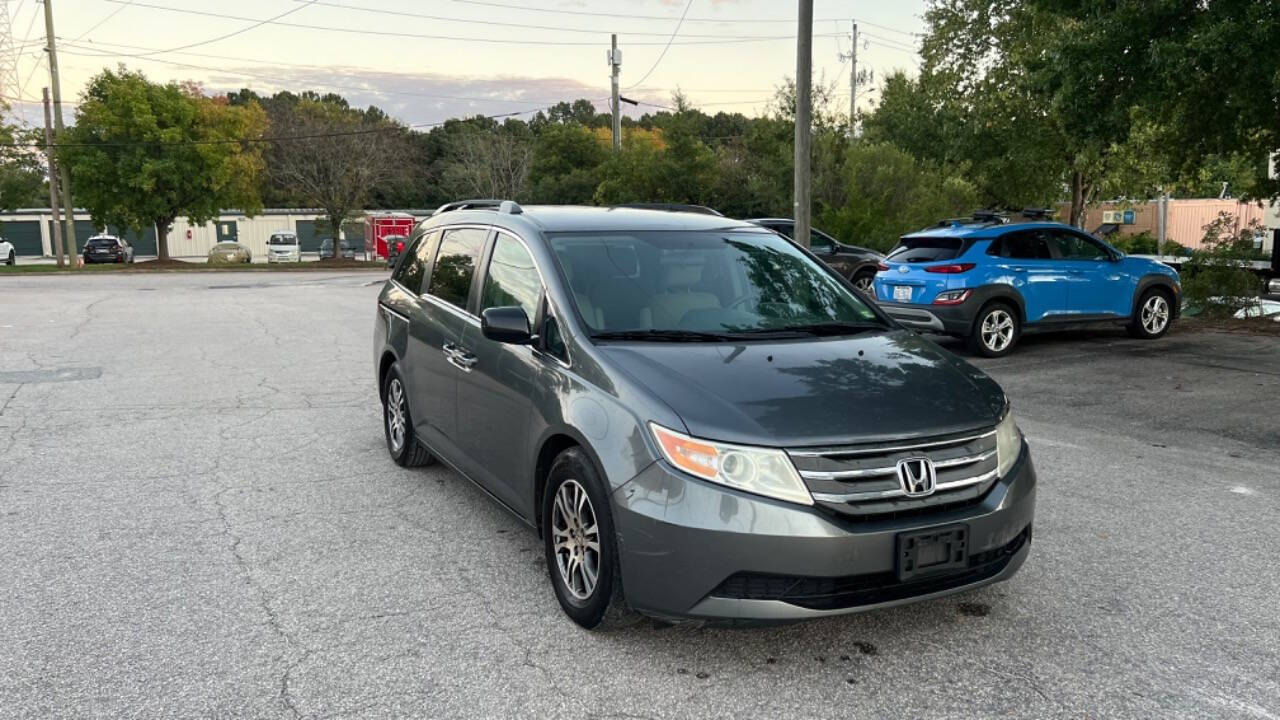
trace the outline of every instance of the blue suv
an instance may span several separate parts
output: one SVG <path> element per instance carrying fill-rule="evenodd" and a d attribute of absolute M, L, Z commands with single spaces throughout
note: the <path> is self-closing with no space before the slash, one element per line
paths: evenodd
<path fill-rule="evenodd" d="M 1024 332 L 1071 329 L 1100 324 L 1124 324 L 1135 337 L 1152 339 L 1164 335 L 1178 315 L 1181 290 L 1177 272 L 1161 263 L 1126 255 L 1102 241 L 1071 226 L 1053 222 L 1009 222 L 999 215 L 980 213 L 969 219 L 953 220 L 904 236 L 882 264 L 874 282 L 874 295 L 883 309 L 898 322 L 912 328 L 965 338 L 973 352 L 992 358 L 1008 354 Z"/>

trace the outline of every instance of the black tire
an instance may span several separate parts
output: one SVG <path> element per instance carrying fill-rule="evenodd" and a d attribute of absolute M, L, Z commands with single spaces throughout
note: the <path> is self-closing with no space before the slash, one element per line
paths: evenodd
<path fill-rule="evenodd" d="M 402 467 L 419 467 L 432 464 L 435 460 L 426 447 L 419 442 L 414 433 L 406 386 L 397 364 L 392 364 L 385 376 L 382 391 L 384 433 L 388 451 L 394 462 Z M 400 419 L 398 437 L 399 443 L 393 435 L 393 417 L 397 415 L 393 402 L 397 405 Z"/>
<path fill-rule="evenodd" d="M 976 354 L 992 358 L 1006 356 L 1014 347 L 1020 338 L 1021 326 L 1018 311 L 1004 302 L 994 302 L 983 307 L 975 318 L 967 343 L 970 350 Z"/>
<path fill-rule="evenodd" d="M 6 260 L 6 264 L 12 266 L 16 265 L 16 255 L 14 250 L 10 250 L 10 251 Z"/>
<path fill-rule="evenodd" d="M 1131 336 L 1141 339 L 1156 339 L 1166 334 L 1174 321 L 1172 301 L 1170 293 L 1162 288 L 1151 288 L 1144 292 L 1136 305 L 1132 319 L 1127 328 Z"/>
<path fill-rule="evenodd" d="M 623 594 L 616 536 L 613 526 L 609 497 L 604 488 L 604 481 L 582 448 L 573 447 L 562 452 L 551 465 L 542 499 L 544 554 L 551 583 L 563 611 L 578 625 L 591 630 L 609 630 L 633 624 L 640 617 L 627 606 Z M 563 487 L 570 493 L 575 491 L 574 485 L 585 492 L 588 502 L 585 507 L 594 522 L 597 549 L 595 553 L 596 571 L 594 586 L 582 598 L 577 595 L 584 589 L 582 583 L 576 583 L 577 590 L 571 589 L 562 572 L 555 538 L 564 537 L 573 542 L 573 525 L 560 525 L 561 514 L 556 512 L 556 500 Z M 577 567 L 586 568 L 591 558 L 591 551 L 585 547 L 577 550 L 564 549 L 566 564 L 571 567 L 575 551 L 582 560 Z M 586 541 L 592 536 L 579 534 Z M 586 577 L 579 571 L 579 579 Z"/>
<path fill-rule="evenodd" d="M 871 269 L 865 269 L 855 273 L 851 280 L 855 287 L 868 296 L 874 298 L 875 294 L 874 288 L 872 284 L 878 271 Z M 860 287 L 860 283 L 865 283 L 865 287 Z"/>

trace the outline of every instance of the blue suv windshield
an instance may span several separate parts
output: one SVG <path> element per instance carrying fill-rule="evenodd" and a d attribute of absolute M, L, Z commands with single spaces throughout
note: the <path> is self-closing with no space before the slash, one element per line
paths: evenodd
<path fill-rule="evenodd" d="M 790 242 L 772 233 L 709 231 L 647 232 L 551 234 L 550 244 L 570 286 L 579 314 L 594 334 L 625 333 L 690 333 L 745 334 L 768 332 L 814 332 L 852 330 L 863 326 L 884 327 L 876 312 Z"/>

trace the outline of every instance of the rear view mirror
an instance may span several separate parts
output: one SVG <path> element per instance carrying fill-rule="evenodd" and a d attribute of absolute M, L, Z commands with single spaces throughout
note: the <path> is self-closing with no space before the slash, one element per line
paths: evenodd
<path fill-rule="evenodd" d="M 516 306 L 487 308 L 482 312 L 481 327 L 483 336 L 500 343 L 521 345 L 531 343 L 531 332 L 528 318 L 523 308 Z"/>

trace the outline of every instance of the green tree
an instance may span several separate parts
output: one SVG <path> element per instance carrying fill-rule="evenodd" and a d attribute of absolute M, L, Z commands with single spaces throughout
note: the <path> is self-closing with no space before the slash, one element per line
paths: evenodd
<path fill-rule="evenodd" d="M 586 204 L 591 202 L 602 175 L 602 167 L 609 156 L 609 151 L 588 128 L 579 123 L 547 125 L 538 131 L 534 144 L 533 159 L 529 171 L 530 201 L 540 203 L 565 204 Z"/>
<path fill-rule="evenodd" d="M 844 170 L 848 189 L 846 205 L 825 209 L 816 218 L 816 224 L 844 240 L 881 250 L 888 250 L 902 234 L 972 210 L 977 200 L 977 190 L 969 181 L 917 160 L 909 154 L 886 143 L 860 143 L 848 149 Z"/>
<path fill-rule="evenodd" d="M 226 102 L 204 97 L 191 85 L 152 83 L 142 73 L 123 68 L 106 70 L 91 80 L 78 107 L 75 124 L 60 136 L 60 158 L 70 169 L 77 203 L 87 208 L 99 226 L 125 227 L 141 232 L 149 225 L 155 226 L 159 259 L 169 259 L 167 239 L 174 220 L 182 215 L 195 225 L 215 219 L 223 208 L 237 208 L 251 216 L 262 208 L 257 186 L 263 167 L 260 144 L 248 142 L 261 137 L 267 125 L 265 113 L 257 105 L 232 106 Z"/>

